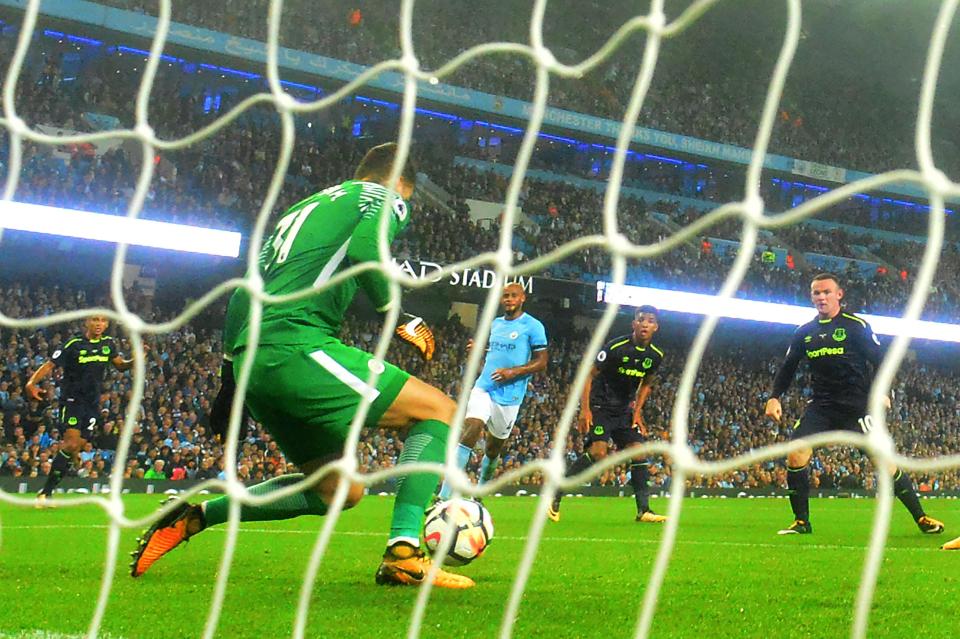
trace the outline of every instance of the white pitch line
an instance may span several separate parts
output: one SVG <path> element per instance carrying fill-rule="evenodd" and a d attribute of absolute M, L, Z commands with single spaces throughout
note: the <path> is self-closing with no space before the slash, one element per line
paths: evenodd
<path fill-rule="evenodd" d="M 860 551 L 866 550 L 866 546 L 830 544 L 797 544 L 790 547 L 791 542 L 785 539 L 783 543 L 762 542 L 758 543 L 747 542 L 696 540 L 677 540 L 678 545 L 732 547 L 781 549 L 785 548 L 825 550 Z M 655 545 L 660 543 L 660 539 L 632 538 L 564 537 L 549 537 L 544 537 L 544 541 L 552 541 L 572 543 L 598 543 L 609 544 L 614 543 Z M 317 536 L 317 531 L 287 529 L 240 528 L 240 533 L 304 535 Z M 8 525 L 3 528 L 11 529 L 108 529 L 108 525 L 35 525 L 13 526 Z M 342 531 L 334 534 L 343 536 L 364 537 L 387 537 L 384 532 Z M 885 550 L 900 552 L 923 552 L 939 549 L 939 546 L 929 548 L 915 547 L 889 547 Z M 495 536 L 494 540 L 526 542 L 527 536 Z M 225 528 L 210 528 L 208 532 L 226 532 Z M 1 633 L 0 639 L 5 639 Z"/>
<path fill-rule="evenodd" d="M 37 629 L 35 630 L 21 631 L 20 633 L 12 634 L 0 631 L 0 639 L 84 639 L 88 636 L 85 634 L 69 634 L 53 632 Z M 126 639 L 121 636 L 106 634 L 98 634 L 99 639 Z"/>

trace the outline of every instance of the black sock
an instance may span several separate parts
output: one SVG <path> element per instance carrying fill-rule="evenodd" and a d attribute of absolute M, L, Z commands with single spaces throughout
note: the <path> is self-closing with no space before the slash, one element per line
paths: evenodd
<path fill-rule="evenodd" d="M 571 464 L 568 464 L 565 476 L 568 477 L 581 473 L 594 463 L 589 453 L 585 453 Z M 553 505 L 554 510 L 559 510 L 560 504 L 562 497 L 562 490 L 558 490 L 554 498 Z"/>
<path fill-rule="evenodd" d="M 69 468 L 71 456 L 63 451 L 60 451 L 53 459 L 51 465 L 51 470 L 44 485 L 39 494 L 47 496 L 52 495 L 54 489 L 58 485 Z"/>
<path fill-rule="evenodd" d="M 899 468 L 894 475 L 894 493 L 907 509 L 908 509 L 915 521 L 926 515 L 917 496 L 914 485 L 910 477 Z"/>
<path fill-rule="evenodd" d="M 221 387 L 211 407 L 209 415 L 209 425 L 211 433 L 220 435 L 222 443 L 226 441 L 230 411 L 236 388 L 236 384 L 233 373 L 232 362 L 224 360 L 220 370 L 221 381 Z"/>
<path fill-rule="evenodd" d="M 630 482 L 635 492 L 635 498 L 638 514 L 642 514 L 650 510 L 649 505 L 648 480 L 649 479 L 648 466 L 647 462 L 632 461 L 630 467 L 631 476 Z"/>
<path fill-rule="evenodd" d="M 797 468 L 787 467 L 788 472 L 787 481 L 791 506 L 796 520 L 801 520 L 809 523 L 809 495 L 810 487 L 808 465 Z"/>

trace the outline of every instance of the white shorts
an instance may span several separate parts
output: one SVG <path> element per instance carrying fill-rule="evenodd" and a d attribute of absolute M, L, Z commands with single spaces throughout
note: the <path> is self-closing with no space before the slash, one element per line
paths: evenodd
<path fill-rule="evenodd" d="M 494 402 L 489 393 L 474 385 L 469 397 L 466 414 L 466 418 L 482 420 L 486 425 L 487 429 L 492 436 L 498 439 L 504 440 L 509 438 L 517 418 L 520 405 L 500 405 Z"/>

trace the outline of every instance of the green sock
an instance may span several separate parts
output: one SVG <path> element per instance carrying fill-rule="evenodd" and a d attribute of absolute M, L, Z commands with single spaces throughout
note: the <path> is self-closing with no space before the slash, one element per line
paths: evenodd
<path fill-rule="evenodd" d="M 240 512 L 240 521 L 267 521 L 288 519 L 304 515 L 325 515 L 328 507 L 318 494 L 309 489 L 262 505 L 242 505 Z M 209 526 L 225 523 L 228 518 L 230 498 L 225 495 L 205 502 L 204 508 L 205 524 Z M 303 474 L 290 474 L 273 478 L 249 488 L 251 494 L 260 496 L 269 494 L 305 479 Z"/>
<path fill-rule="evenodd" d="M 402 541 L 418 547 L 425 509 L 435 490 L 440 476 L 434 473 L 418 473 L 409 475 L 399 476 L 397 480 L 397 491 L 392 518 L 388 546 L 398 541 Z M 398 460 L 398 465 L 419 462 L 444 462 L 449 427 L 439 420 L 425 420 L 414 425 L 405 441 L 403 450 Z"/>

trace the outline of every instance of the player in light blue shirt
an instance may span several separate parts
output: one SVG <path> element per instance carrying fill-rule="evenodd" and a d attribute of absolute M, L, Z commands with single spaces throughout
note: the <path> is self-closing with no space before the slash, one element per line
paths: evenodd
<path fill-rule="evenodd" d="M 530 377 L 535 373 L 545 370 L 548 362 L 547 340 L 543 323 L 523 311 L 526 295 L 521 285 L 512 283 L 505 286 L 500 300 L 504 315 L 495 319 L 492 325 L 484 367 L 469 397 L 463 433 L 458 450 L 458 463 L 461 469 L 466 467 L 473 449 L 485 427 L 488 432 L 485 443 L 485 454 L 481 464 L 479 484 L 483 484 L 493 477 L 504 445 L 511 433 L 524 397 Z M 440 499 L 448 499 L 452 491 L 448 483 L 444 482 L 439 494 Z"/>

